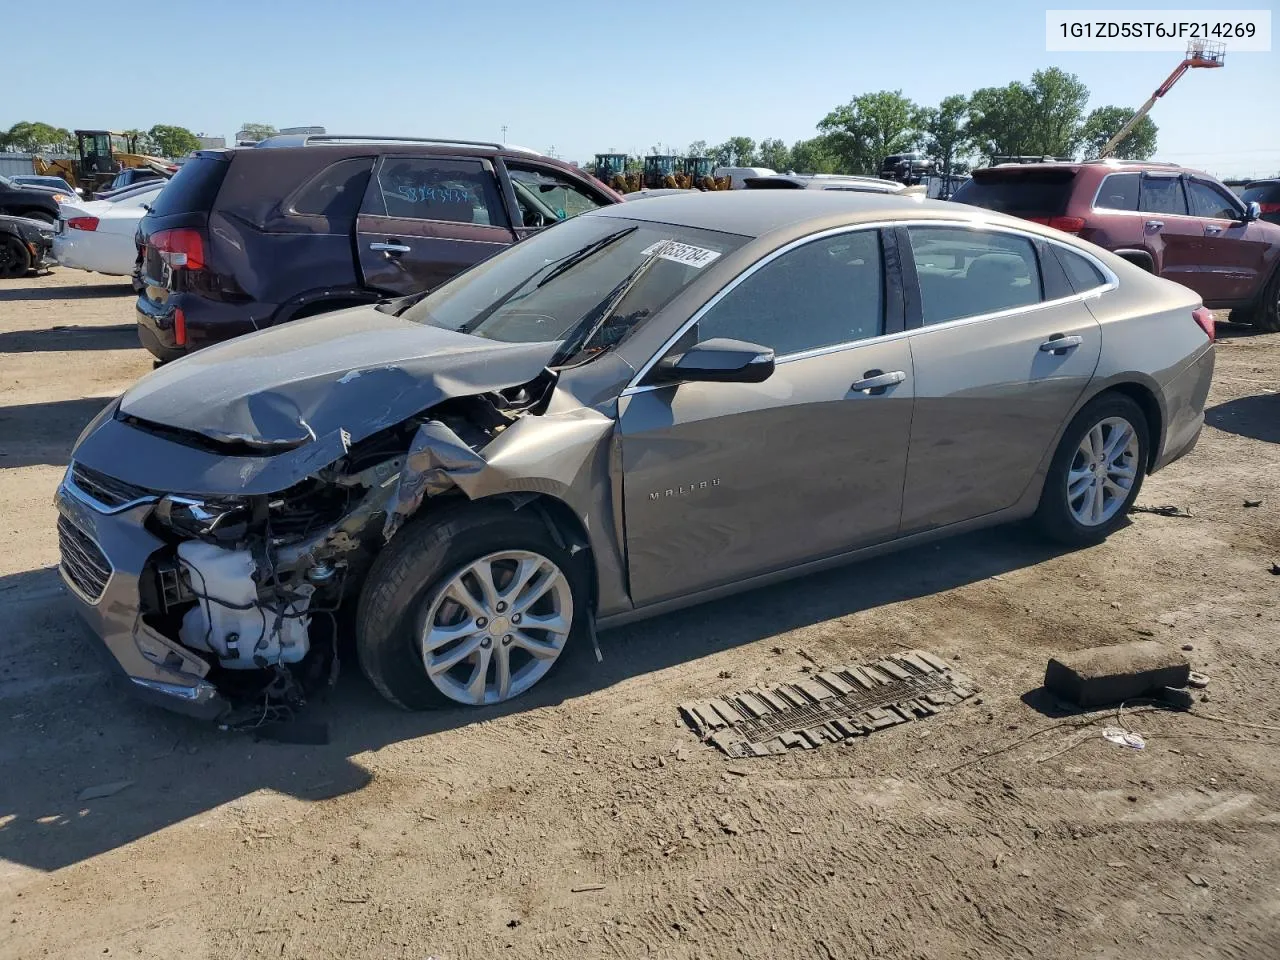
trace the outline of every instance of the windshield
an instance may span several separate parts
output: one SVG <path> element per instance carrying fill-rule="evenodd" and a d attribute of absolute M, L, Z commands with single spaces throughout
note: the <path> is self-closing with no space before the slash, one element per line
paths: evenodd
<path fill-rule="evenodd" d="M 671 300 L 717 258 L 741 246 L 749 238 L 713 231 L 611 217 L 585 216 L 563 222 L 520 242 L 431 292 L 403 313 L 405 319 L 504 342 L 561 342 L 552 365 L 574 366 L 618 344 Z"/>

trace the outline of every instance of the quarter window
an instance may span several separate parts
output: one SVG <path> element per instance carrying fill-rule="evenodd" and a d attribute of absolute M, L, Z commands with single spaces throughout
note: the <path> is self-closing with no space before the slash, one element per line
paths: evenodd
<path fill-rule="evenodd" d="M 1187 205 L 1181 180 L 1177 177 L 1158 177 L 1146 175 L 1142 177 L 1139 207 L 1142 212 L 1175 215 L 1187 215 Z"/>
<path fill-rule="evenodd" d="M 1126 173 L 1124 174 L 1111 174 L 1105 177 L 1099 189 L 1095 202 L 1095 208 L 1125 211 L 1138 211 L 1140 173 Z"/>
<path fill-rule="evenodd" d="M 879 336 L 884 330 L 883 268 L 879 231 L 861 230 L 816 240 L 789 251 L 750 274 L 719 301 L 698 321 L 698 341 L 726 337 L 766 346 L 782 356 Z"/>
<path fill-rule="evenodd" d="M 295 214 L 320 216 L 332 219 L 350 221 L 355 217 L 367 187 L 373 163 L 372 158 L 365 157 L 343 160 L 333 164 L 316 176 L 299 194 L 293 203 L 292 210 Z"/>
<path fill-rule="evenodd" d="M 923 322 L 926 326 L 958 319 L 1033 305 L 1043 300 L 1043 288 L 1034 246 L 1029 239 L 1017 235 L 951 227 L 912 227 L 908 229 L 921 294 Z"/>
<path fill-rule="evenodd" d="M 1238 206 L 1219 189 L 1210 183 L 1196 180 L 1187 180 L 1186 187 L 1192 216 L 1214 219 L 1234 220 L 1239 213 Z"/>
<path fill-rule="evenodd" d="M 1083 293 L 1103 285 L 1107 282 L 1105 275 L 1087 257 L 1053 244 L 1051 249 L 1066 273 L 1075 293 Z"/>
<path fill-rule="evenodd" d="M 383 158 L 361 211 L 376 216 L 503 226 L 506 222 L 495 178 L 480 161 L 390 157 Z"/>

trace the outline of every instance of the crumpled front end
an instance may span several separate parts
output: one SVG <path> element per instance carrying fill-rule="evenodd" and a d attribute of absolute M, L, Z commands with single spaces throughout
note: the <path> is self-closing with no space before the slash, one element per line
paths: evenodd
<path fill-rule="evenodd" d="M 354 602 L 377 553 L 404 523 L 434 500 L 450 502 L 506 495 L 516 509 L 543 493 L 584 504 L 588 491 L 573 488 L 612 431 L 613 418 L 571 401 L 549 412 L 556 376 L 546 370 L 522 386 L 443 400 L 425 411 L 337 449 L 323 464 L 316 443 L 274 454 L 245 452 L 241 443 L 222 450 L 216 441 L 131 421 L 111 406 L 85 430 L 57 494 L 62 576 L 79 603 L 82 614 L 140 694 L 155 703 L 233 727 L 251 727 L 288 718 L 336 676 L 338 614 Z M 146 482 L 149 474 L 166 483 Z"/>

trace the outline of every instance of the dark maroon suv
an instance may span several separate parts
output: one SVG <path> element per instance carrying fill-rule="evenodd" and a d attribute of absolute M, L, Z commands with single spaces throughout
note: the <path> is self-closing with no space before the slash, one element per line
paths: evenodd
<path fill-rule="evenodd" d="M 1233 319 L 1280 332 L 1280 226 L 1260 220 L 1260 205 L 1243 201 L 1210 175 L 1166 163 L 1114 161 L 1013 164 L 980 169 L 951 199 L 1040 222 L 1077 235 L 1197 292 L 1210 309 L 1233 309 Z"/>
<path fill-rule="evenodd" d="M 199 151 L 186 161 L 155 201 L 139 227 L 137 318 L 142 345 L 163 361 L 215 342 L 305 316 L 431 289 L 531 232 L 623 198 L 573 166 L 527 151 L 494 143 L 343 136 L 281 136 L 247 148 Z"/>

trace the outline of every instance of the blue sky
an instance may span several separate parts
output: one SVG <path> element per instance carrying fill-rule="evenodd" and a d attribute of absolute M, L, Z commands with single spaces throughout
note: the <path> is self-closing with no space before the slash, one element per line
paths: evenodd
<path fill-rule="evenodd" d="M 1091 105 L 1139 105 L 1177 63 L 1175 53 L 1046 53 L 1044 35 L 1045 8 L 1106 8 L 1102 2 L 976 0 L 862 5 L 804 0 L 602 0 L 488 0 L 482 3 L 392 0 L 370 3 L 280 0 L 170 0 L 138 20 L 102 14 L 101 3 L 64 0 L 57 8 L 57 22 L 83 25 L 72 56 L 35 43 L 10 46 L 4 52 L 8 77 L 40 78 L 8 85 L 0 106 L 0 126 L 38 119 L 66 127 L 146 128 L 159 121 L 230 138 L 244 121 L 326 126 L 329 131 L 497 139 L 506 124 L 508 141 L 580 161 L 609 149 L 643 153 L 656 143 L 682 148 L 693 140 L 722 141 L 732 135 L 805 139 L 827 110 L 861 92 L 898 88 L 922 105 L 979 87 L 1029 79 L 1033 70 L 1052 64 L 1079 75 L 1091 90 Z M 1280 122 L 1275 109 L 1280 67 L 1276 52 L 1231 54 L 1224 69 L 1190 71 L 1151 114 L 1159 128 L 1159 157 L 1229 176 L 1275 174 L 1280 168 Z M 1200 0 L 1184 9 L 1266 8 L 1273 0 L 1218 4 Z M 53 23 L 26 3 L 17 5 L 16 19 Z M 1174 8 L 1131 0 L 1114 8 Z"/>

